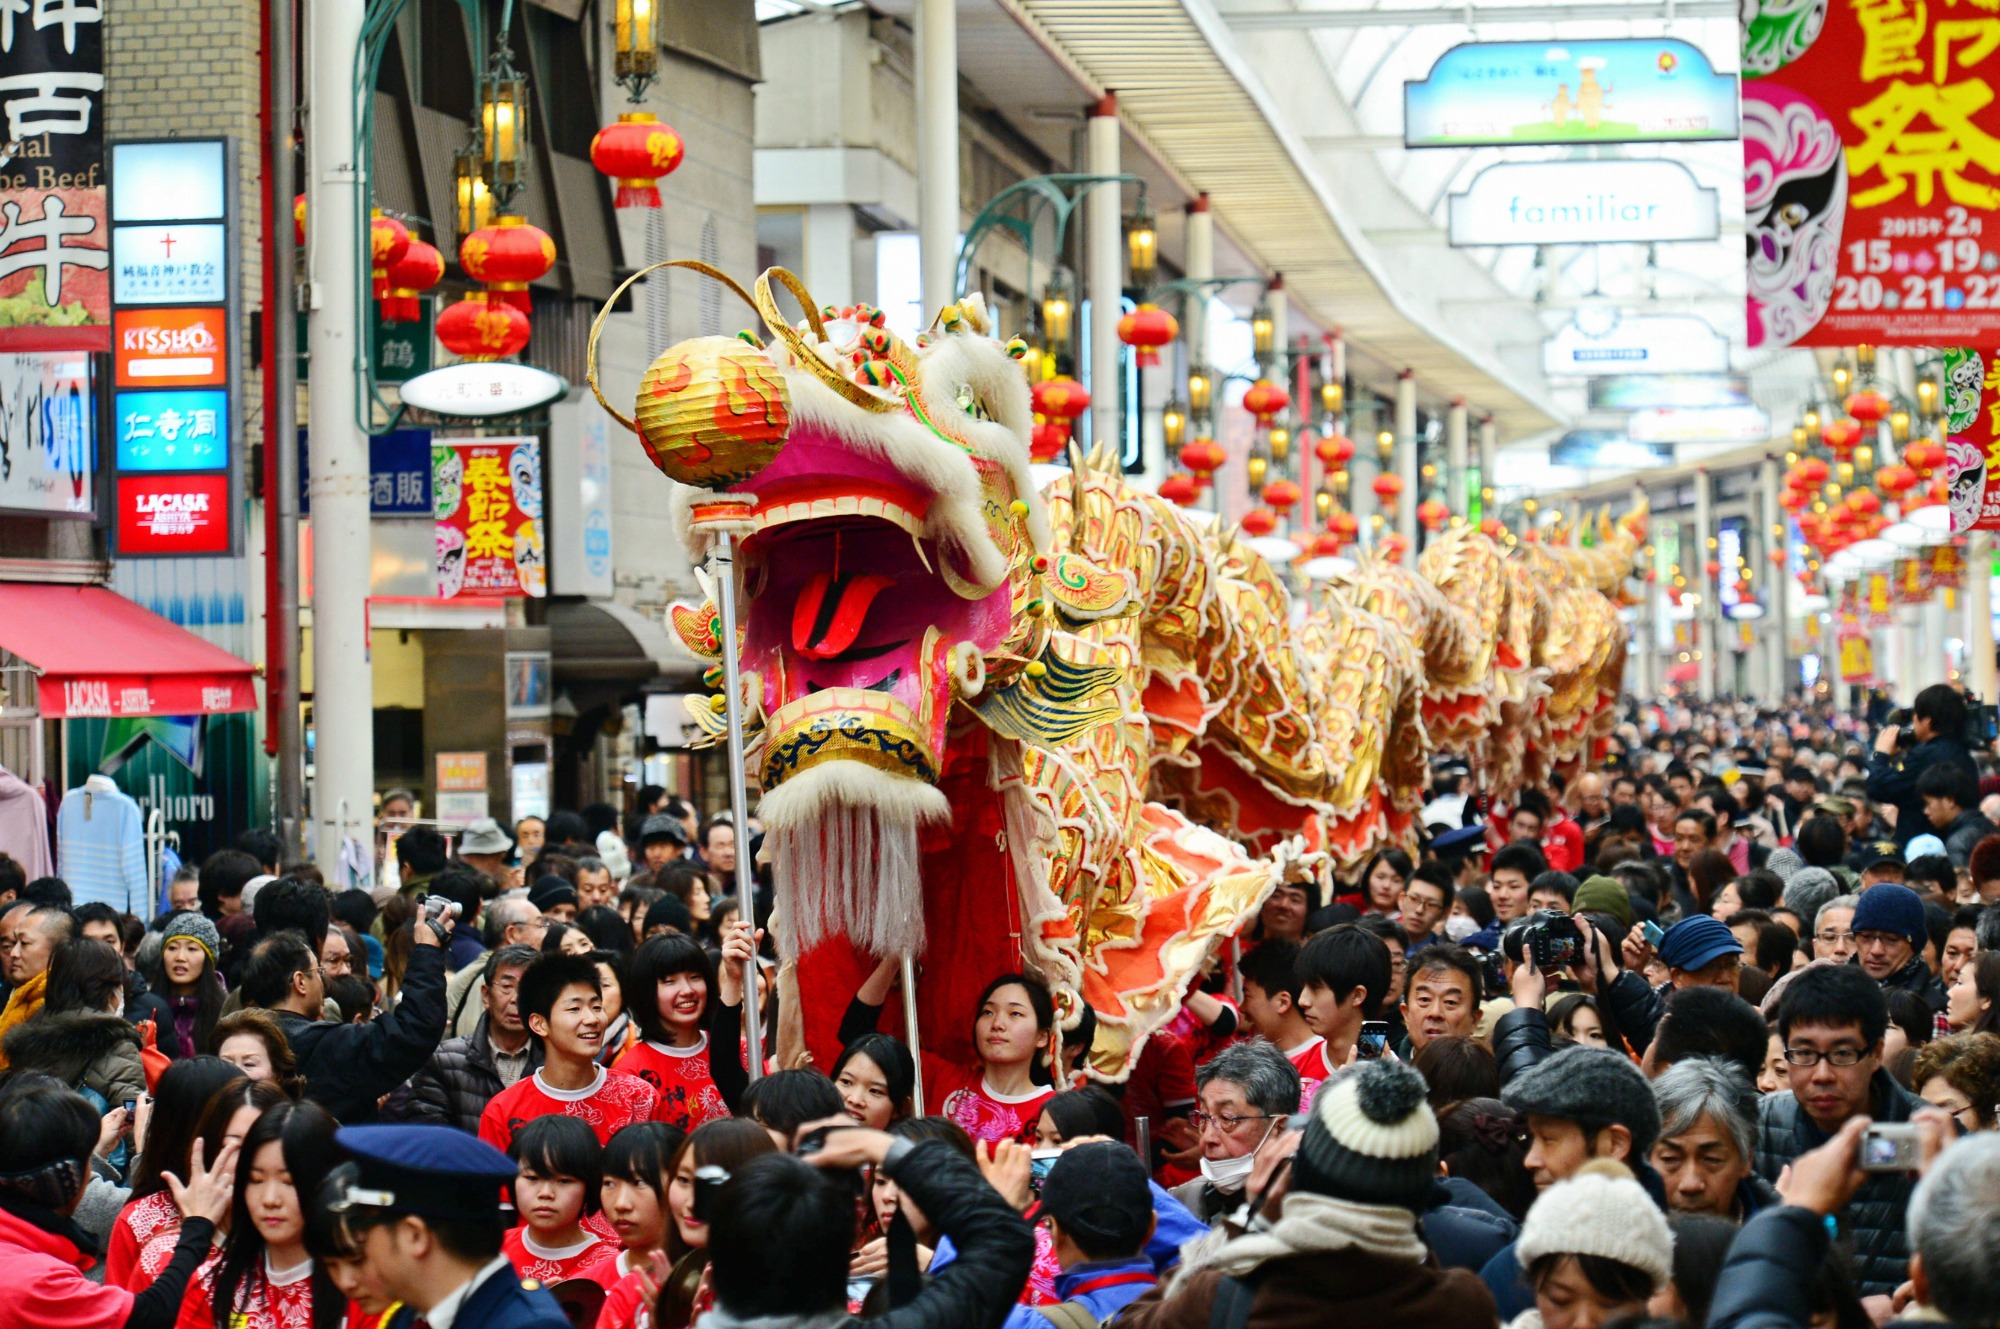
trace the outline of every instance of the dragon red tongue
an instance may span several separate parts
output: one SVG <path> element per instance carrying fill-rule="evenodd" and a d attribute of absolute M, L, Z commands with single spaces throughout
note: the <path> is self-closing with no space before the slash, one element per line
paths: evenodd
<path fill-rule="evenodd" d="M 865 621 L 868 610 L 879 593 L 894 583 L 892 578 L 876 575 L 841 577 L 823 571 L 813 577 L 801 591 L 794 608 L 792 631 L 793 648 L 807 658 L 823 660 L 837 657 L 852 647 Z"/>

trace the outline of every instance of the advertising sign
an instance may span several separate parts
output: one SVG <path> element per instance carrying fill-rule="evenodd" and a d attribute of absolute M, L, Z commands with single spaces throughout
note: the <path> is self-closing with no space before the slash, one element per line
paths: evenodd
<path fill-rule="evenodd" d="M 1553 378 L 1618 374 L 1715 374 L 1728 369 L 1728 341 L 1701 318 L 1690 315 L 1613 315 L 1606 325 L 1578 318 L 1558 331 L 1544 345 L 1544 372 Z"/>
<path fill-rule="evenodd" d="M 432 430 L 404 429 L 369 437 L 371 516 L 432 518 Z M 310 516 L 310 473 L 307 429 L 299 429 L 299 465 L 301 514 Z"/>
<path fill-rule="evenodd" d="M 1771 422 L 1767 413 L 1753 406 L 1698 409 L 1662 408 L 1634 412 L 1627 421 L 1627 432 L 1634 441 L 1655 442 L 1737 443 L 1762 441 L 1771 438 Z"/>
<path fill-rule="evenodd" d="M 442 416 L 480 418 L 514 414 L 544 406 L 563 397 L 569 387 L 561 377 L 536 368 L 507 361 L 475 362 L 469 360 L 440 368 L 409 379 L 401 385 L 400 394 L 403 403 Z"/>
<path fill-rule="evenodd" d="M 611 443 L 608 415 L 592 397 L 586 395 L 550 408 L 549 490 L 550 514 L 550 572 L 552 587 L 557 594 L 609 598 L 613 592 L 612 564 Z"/>
<path fill-rule="evenodd" d="M 546 595 L 546 560 L 542 532 L 542 487 L 539 440 L 529 437 L 469 440 L 434 439 L 432 449 L 432 486 L 436 539 L 436 586 L 440 598 Z"/>
<path fill-rule="evenodd" d="M 437 815 L 441 821 L 465 824 L 489 816 L 487 754 L 482 751 L 470 752 L 438 752 L 435 756 Z"/>
<path fill-rule="evenodd" d="M 46 515 L 90 516 L 95 514 L 96 414 L 90 359 L 87 353 L 68 351 L 0 353 L 0 511 L 31 512 Z"/>
<path fill-rule="evenodd" d="M 1551 161 L 1547 162 L 1501 162 L 1482 169 L 1464 193 L 1449 196 L 1448 242 L 1453 247 L 1715 240 L 1719 233 L 1718 191 L 1701 187 L 1685 166 L 1666 160 Z"/>
<path fill-rule="evenodd" d="M 117 387 L 169 387 L 226 386 L 227 380 L 226 351 L 228 330 L 223 308 L 120 309 L 115 315 L 113 332 L 114 380 Z"/>
<path fill-rule="evenodd" d="M 0 110 L 6 122 L 0 140 L 18 145 L 12 160 L 0 169 L 0 351 L 105 349 L 110 315 L 103 129 L 103 11 L 101 3 L 11 0 L 0 9 Z"/>
<path fill-rule="evenodd" d="M 1835 0 L 1811 6 L 1785 0 L 1745 0 L 1743 117 L 1749 345 L 1758 347 L 1872 344 L 2000 346 L 2000 107 L 1992 90 L 1994 53 L 2000 46 L 2000 12 L 1985 4 L 1914 4 L 1904 0 Z"/>
<path fill-rule="evenodd" d="M 119 226 L 113 233 L 114 297 L 119 304 L 167 304 L 223 301 L 227 295 L 226 227 L 220 224 L 183 225 Z"/>
<path fill-rule="evenodd" d="M 119 476 L 116 483 L 116 537 L 120 553 L 153 556 L 228 554 L 231 545 L 228 476 L 218 475 Z"/>
<path fill-rule="evenodd" d="M 1738 133 L 1737 83 L 1734 77 L 1714 73 L 1706 54 L 1683 40 L 1630 38 L 1559 43 L 1529 42 L 1464 43 L 1443 54 L 1425 79 L 1404 84 L 1404 134 L 1407 147 L 1521 146 L 1533 144 L 1614 143 L 1735 139 Z"/>
<path fill-rule="evenodd" d="M 433 361 L 436 303 L 431 297 L 419 297 L 420 318 L 412 322 L 388 322 L 382 316 L 380 301 L 374 304 L 374 376 L 378 382 L 399 384 L 431 371 Z"/>
<path fill-rule="evenodd" d="M 1747 378 L 1739 375 L 1698 376 L 1660 375 L 1617 375 L 1592 379 L 1588 385 L 1588 405 L 1591 410 L 1628 411 L 1675 408 L 1697 409 L 1753 405 Z"/>
<path fill-rule="evenodd" d="M 217 470 L 228 465 L 228 439 L 227 392 L 215 389 L 184 389 L 148 392 L 118 392 L 114 397 L 116 464 L 121 471 Z"/>
<path fill-rule="evenodd" d="M 1667 444 L 1636 442 L 1619 431 L 1602 429 L 1581 429 L 1567 432 L 1555 443 L 1550 446 L 1549 457 L 1551 464 L 1596 469 L 1613 468 L 1648 469 L 1671 464 L 1673 460 L 1673 448 Z"/>

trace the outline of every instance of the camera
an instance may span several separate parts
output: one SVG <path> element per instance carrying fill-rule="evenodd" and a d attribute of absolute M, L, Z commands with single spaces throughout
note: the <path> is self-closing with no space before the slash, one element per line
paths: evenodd
<path fill-rule="evenodd" d="M 1559 911 L 1543 910 L 1530 915 L 1510 926 L 1502 936 L 1501 949 L 1506 958 L 1518 964 L 1528 957 L 1539 971 L 1547 973 L 1577 964 L 1583 956 L 1583 936 L 1572 917 Z"/>
<path fill-rule="evenodd" d="M 1987 750 L 2000 735 L 2000 713 L 1993 704 L 1986 703 L 1974 694 L 1968 693 L 1965 698 L 1966 710 L 1966 725 L 1963 735 L 1964 742 L 1975 751 Z"/>
<path fill-rule="evenodd" d="M 730 1173 L 722 1167 L 711 1164 L 698 1167 L 694 1174 L 691 1214 L 696 1221 L 704 1224 L 708 1222 L 714 1200 L 722 1185 L 729 1180 Z"/>
<path fill-rule="evenodd" d="M 1919 1165 L 1919 1143 L 1916 1125 L 1907 1123 L 1883 1123 L 1872 1125 L 1864 1132 L 1860 1147 L 1859 1167 L 1866 1172 L 1915 1172 Z"/>
<path fill-rule="evenodd" d="M 1030 1187 L 1038 1195 L 1044 1183 L 1064 1151 L 1059 1148 L 1036 1148 L 1031 1151 Z"/>

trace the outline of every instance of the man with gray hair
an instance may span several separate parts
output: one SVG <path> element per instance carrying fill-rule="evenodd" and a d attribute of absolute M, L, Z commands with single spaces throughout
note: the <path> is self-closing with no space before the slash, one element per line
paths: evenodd
<path fill-rule="evenodd" d="M 1909 1288 L 1915 1302 L 1902 1317 L 1891 1318 L 1886 1297 L 1863 1299 L 1878 1323 L 1887 1318 L 1890 1327 L 1988 1329 L 2000 1326 L 2000 1133 L 1978 1132 L 1952 1142 L 1952 1124 L 1940 1110 L 1923 1112 L 1918 1120 L 1921 1181 L 1907 1206 Z M 1819 1269 L 1833 1254 L 1833 1217 L 1845 1210 L 1867 1173 L 1858 1170 L 1863 1138 L 1870 1122 L 1856 1117 L 1824 1145 L 1795 1159 L 1780 1189 L 1783 1203 L 1758 1215 L 1738 1234 L 1718 1279 L 1707 1329 L 1802 1329 L 1816 1318 L 1812 1304 Z"/>
<path fill-rule="evenodd" d="M 1756 1092 L 1751 1082 L 1730 1062 L 1718 1057 L 1694 1057 L 1679 1061 L 1651 1081 L 1661 1118 L 1661 1131 L 1651 1150 L 1651 1160 L 1662 1179 L 1671 1208 L 1677 1212 L 1709 1214 L 1739 1223 L 1779 1201 L 1775 1190 L 1755 1174 Z"/>
<path fill-rule="evenodd" d="M 538 951 L 547 930 L 547 922 L 523 892 L 515 891 L 502 895 L 489 903 L 483 913 L 483 941 L 489 953 L 507 946 L 526 946 Z M 471 962 L 451 974 L 447 987 L 448 1037 L 471 1038 L 483 1014 L 483 991 L 486 965 Z"/>
<path fill-rule="evenodd" d="M 1284 1135 L 1284 1119 L 1300 1109 L 1301 1081 L 1298 1070 L 1276 1046 L 1260 1037 L 1226 1047 L 1197 1069 L 1198 1102 L 1190 1119 L 1197 1133 L 1201 1176 L 1174 1189 L 1173 1194 L 1204 1222 L 1212 1222 L 1237 1208 L 1261 1150 Z"/>

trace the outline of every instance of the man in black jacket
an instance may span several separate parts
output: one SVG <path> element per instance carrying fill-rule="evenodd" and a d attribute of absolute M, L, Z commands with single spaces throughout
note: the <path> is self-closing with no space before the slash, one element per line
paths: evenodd
<path fill-rule="evenodd" d="M 425 917 L 415 925 L 415 940 L 397 1007 L 366 1024 L 343 1024 L 317 1019 L 324 999 L 324 981 L 313 949 L 300 932 L 280 931 L 259 941 L 244 962 L 239 979 L 246 1006 L 266 1008 L 277 1018 L 306 1081 L 306 1096 L 322 1105 L 345 1125 L 374 1122 L 380 1100 L 424 1066 L 439 1045 L 445 1025 L 445 927 Z"/>
<path fill-rule="evenodd" d="M 1925 688 L 1915 697 L 1909 734 L 1918 745 L 1899 757 L 1897 751 L 1902 732 L 1898 726 L 1886 725 L 1878 734 L 1867 773 L 1866 794 L 1874 803 L 1897 807 L 1893 836 L 1900 850 L 1916 835 L 1933 833 L 1917 783 L 1926 770 L 1939 765 L 1959 766 L 1977 778 L 1977 768 L 1963 738 L 1968 717 L 1963 696 L 1942 682 Z"/>
<path fill-rule="evenodd" d="M 487 1102 L 541 1065 L 542 1043 L 531 1038 L 519 1012 L 517 994 L 520 977 L 540 952 L 526 945 L 508 945 L 489 953 L 480 967 L 482 1013 L 471 1035 L 446 1039 L 411 1081 L 403 1112 L 405 1120 L 450 1125 L 476 1135 Z"/>
<path fill-rule="evenodd" d="M 873 1329 L 945 1329 L 997 1325 L 1021 1292 L 1032 1263 L 1035 1244 L 1028 1224 L 985 1180 L 971 1160 L 938 1138 L 914 1142 L 879 1131 L 836 1123 L 813 1123 L 801 1130 L 801 1141 L 817 1140 L 820 1147 L 804 1159 L 783 1153 L 754 1158 L 721 1184 L 712 1200 L 708 1248 L 716 1305 L 702 1320 L 709 1329 L 733 1329 L 753 1323 L 760 1329 L 824 1329 L 858 1323 L 846 1314 L 848 1269 L 855 1224 L 855 1193 L 843 1178 L 865 1164 L 892 1181 L 955 1246 L 957 1257 L 940 1273 L 919 1286 L 914 1262 L 902 1272 L 892 1251 L 889 1277 L 893 1310 L 865 1322 Z"/>

